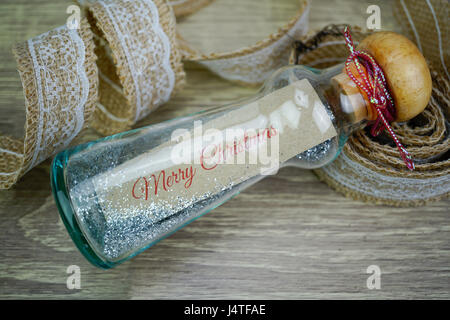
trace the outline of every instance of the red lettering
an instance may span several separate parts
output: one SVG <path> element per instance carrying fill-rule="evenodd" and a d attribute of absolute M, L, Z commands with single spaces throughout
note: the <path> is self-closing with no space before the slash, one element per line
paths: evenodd
<path fill-rule="evenodd" d="M 193 168 L 191 165 L 189 169 L 190 171 L 190 175 L 188 172 L 188 168 L 186 168 L 186 174 L 187 180 L 184 185 L 186 189 L 190 187 L 192 185 L 193 179 L 196 173 L 196 169 L 193 169 Z"/>
<path fill-rule="evenodd" d="M 142 179 L 144 180 L 144 186 L 141 186 L 140 188 L 141 194 L 142 192 L 145 196 L 145 200 L 149 199 L 148 198 L 148 182 L 146 178 L 144 177 L 137 179 L 134 184 L 132 190 L 132 196 L 136 199 L 141 199 L 143 195 L 142 195 L 139 197 L 137 197 L 135 192 L 136 190 L 136 186 L 138 182 Z"/>
<path fill-rule="evenodd" d="M 169 188 L 173 185 L 173 176 L 168 176 L 167 179 L 166 183 Z"/>
<path fill-rule="evenodd" d="M 216 155 L 217 147 L 218 146 L 213 145 L 214 149 L 214 151 L 212 154 L 212 156 L 205 156 L 205 151 L 208 147 L 208 146 L 203 149 L 202 152 L 200 159 L 201 167 L 205 170 L 211 170 L 216 168 L 218 164 L 218 161 L 214 162 L 216 163 L 211 167 L 207 167 L 205 160 L 209 160 L 210 159 Z"/>
<path fill-rule="evenodd" d="M 159 174 L 157 180 L 156 177 L 153 173 L 151 176 L 153 178 L 154 184 L 154 194 L 157 195 L 158 191 L 159 180 L 160 180 L 162 174 L 163 176 L 163 180 L 162 178 L 163 184 L 163 188 L 166 192 L 167 190 L 164 182 L 165 178 L 165 170 L 162 170 Z"/>
<path fill-rule="evenodd" d="M 184 169 L 179 168 L 178 171 L 172 171 L 170 175 L 166 175 L 166 170 L 161 170 L 158 175 L 152 174 L 150 179 L 153 179 L 154 193 L 156 196 L 161 190 L 161 186 L 164 191 L 169 191 L 172 186 L 181 182 L 184 181 L 184 186 L 186 189 L 191 187 L 195 176 L 197 171 L 191 166 Z M 149 186 L 149 181 L 144 177 L 139 177 L 134 183 L 131 191 L 133 198 L 138 200 L 142 199 L 148 200 Z M 145 182 L 143 186 L 141 185 L 142 181 Z"/>
<path fill-rule="evenodd" d="M 257 145 L 262 142 L 278 134 L 278 131 L 272 126 L 259 131 L 255 135 L 249 136 L 245 131 L 243 139 L 234 142 L 223 147 L 222 144 L 216 145 L 213 144 L 205 147 L 201 153 L 200 160 L 201 168 L 207 171 L 215 169 L 221 163 L 229 157 L 236 155 L 250 149 L 253 145 Z M 183 169 L 178 168 L 178 171 L 172 171 L 166 178 L 166 170 L 161 170 L 158 175 L 152 174 L 149 179 L 142 177 L 138 178 L 134 183 L 131 192 L 134 199 L 141 200 L 148 200 L 149 188 L 149 180 L 153 178 L 154 194 L 157 195 L 161 187 L 165 192 L 174 185 L 184 181 L 184 187 L 187 189 L 191 187 L 195 176 L 198 170 L 192 166 Z"/>

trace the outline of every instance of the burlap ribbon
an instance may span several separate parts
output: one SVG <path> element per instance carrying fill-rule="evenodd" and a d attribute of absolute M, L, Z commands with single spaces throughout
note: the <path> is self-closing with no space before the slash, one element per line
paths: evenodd
<path fill-rule="evenodd" d="M 175 17 L 185 17 L 210 4 L 213 0 L 174 0 L 167 3 L 162 0 L 115 0 L 79 1 L 85 10 L 86 19 L 82 21 L 79 29 L 71 30 L 63 26 L 13 47 L 23 85 L 26 104 L 25 138 L 21 141 L 0 135 L 0 188 L 9 188 L 27 171 L 64 148 L 89 124 L 105 135 L 126 130 L 165 102 L 183 85 L 184 75 L 182 60 L 194 61 L 203 65 L 223 78 L 251 85 L 259 84 L 272 72 L 287 63 L 293 39 L 300 39 L 307 32 L 308 3 L 300 0 L 297 14 L 279 31 L 256 43 L 241 48 L 220 52 L 206 52 L 184 39 L 177 29 Z M 450 193 L 449 126 L 450 113 L 448 71 L 448 0 L 395 0 L 396 14 L 410 39 L 414 40 L 430 62 L 433 72 L 433 95 L 427 110 L 411 123 L 394 125 L 396 132 L 418 162 L 416 172 L 404 171 L 395 149 L 382 139 L 373 139 L 363 131 L 353 135 L 335 162 L 315 172 L 332 187 L 354 198 L 396 205 L 417 205 L 446 196 Z M 321 68 L 343 61 L 347 54 L 343 39 L 336 30 L 326 28 L 294 59 L 299 63 Z M 353 35 L 357 43 L 365 34 L 354 29 Z"/>
<path fill-rule="evenodd" d="M 450 195 L 450 161 L 449 157 L 450 143 L 450 103 L 449 99 L 450 87 L 448 75 L 448 53 L 449 33 L 447 20 L 449 4 L 446 0 L 409 1 L 397 0 L 395 4 L 396 15 L 411 39 L 415 41 L 429 62 L 433 81 L 433 90 L 431 99 L 425 111 L 420 115 L 406 123 L 393 124 L 393 128 L 400 140 L 412 155 L 416 162 L 416 170 L 411 172 L 403 164 L 392 141 L 385 135 L 374 138 L 366 131 L 361 131 L 354 134 L 345 145 L 339 157 L 329 165 L 314 171 L 317 175 L 329 185 L 344 194 L 355 199 L 397 206 L 418 206 Z M 310 39 L 305 39 L 300 44 L 297 53 L 297 63 L 322 68 L 344 61 L 349 54 L 340 31 L 341 28 L 326 28 Z M 354 28 L 352 34 L 356 43 L 367 35 Z"/>
<path fill-rule="evenodd" d="M 215 0 L 171 0 L 167 3 L 173 8 L 174 12 L 174 13 L 177 18 L 181 18 L 185 16 L 189 15 L 210 4 L 210 3 Z"/>
<path fill-rule="evenodd" d="M 0 135 L 0 188 L 9 188 L 24 174 L 33 167 L 67 146 L 88 124 L 93 112 L 97 98 L 97 88 L 98 78 L 91 32 L 87 22 L 83 20 L 78 30 L 71 30 L 64 26 L 56 29 L 14 46 L 13 51 L 23 85 L 26 107 L 25 137 L 23 141 Z"/>
<path fill-rule="evenodd" d="M 184 75 L 180 52 L 177 46 L 175 32 L 175 19 L 169 6 L 162 0 L 151 0 L 132 1 L 118 0 L 116 1 L 96 1 L 86 5 L 87 16 L 94 33 L 95 51 L 98 58 L 99 78 L 99 100 L 94 115 L 92 126 L 101 133 L 107 135 L 129 129 L 132 125 L 169 100 L 172 94 L 182 87 Z"/>
<path fill-rule="evenodd" d="M 184 84 L 183 60 L 197 61 L 224 78 L 250 84 L 260 84 L 271 73 L 279 67 L 287 63 L 293 39 L 307 33 L 308 4 L 306 0 L 291 0 L 298 3 L 298 10 L 293 19 L 277 32 L 251 46 L 232 51 L 203 54 L 177 34 L 175 15 L 182 17 L 192 13 L 209 4 L 213 0 L 173 0 L 168 3 L 162 0 L 78 0 L 78 4 L 83 7 L 86 17 L 80 24 L 80 28 L 72 30 L 65 26 L 56 29 L 15 46 L 14 51 L 23 85 L 26 104 L 25 136 L 23 141 L 0 135 L 0 188 L 10 188 L 22 175 L 35 166 L 68 146 L 72 141 L 89 124 L 102 134 L 107 135 L 130 129 L 132 125 L 166 102 Z"/>

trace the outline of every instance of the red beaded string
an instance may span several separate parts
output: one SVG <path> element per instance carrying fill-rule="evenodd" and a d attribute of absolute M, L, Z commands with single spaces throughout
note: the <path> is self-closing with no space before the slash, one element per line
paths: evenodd
<path fill-rule="evenodd" d="M 345 40 L 350 52 L 345 64 L 346 72 L 359 89 L 364 91 L 369 99 L 370 103 L 375 107 L 378 117 L 371 126 L 371 135 L 376 136 L 386 129 L 396 144 L 402 159 L 410 170 L 415 170 L 415 165 L 410 155 L 399 141 L 389 123 L 395 119 L 396 112 L 394 102 L 389 92 L 383 71 L 373 57 L 367 53 L 362 51 L 358 51 L 354 49 L 353 42 L 348 27 L 345 27 L 344 34 Z M 362 81 L 358 80 L 350 70 L 350 66 L 353 61 Z"/>

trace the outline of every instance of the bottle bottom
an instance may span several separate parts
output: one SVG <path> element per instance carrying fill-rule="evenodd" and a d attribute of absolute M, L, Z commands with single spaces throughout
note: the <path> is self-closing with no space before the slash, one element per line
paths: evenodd
<path fill-rule="evenodd" d="M 88 241 L 81 230 L 66 187 L 64 172 L 67 161 L 67 156 L 66 152 L 60 152 L 54 159 L 51 166 L 50 176 L 52 192 L 61 218 L 71 238 L 79 250 L 87 260 L 95 266 L 104 269 L 108 269 L 114 267 L 116 263 L 107 262 L 100 258 L 92 248 Z"/>

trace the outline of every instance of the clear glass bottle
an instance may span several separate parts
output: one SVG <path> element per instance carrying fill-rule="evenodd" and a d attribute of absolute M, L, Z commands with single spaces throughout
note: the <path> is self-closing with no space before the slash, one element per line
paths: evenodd
<path fill-rule="evenodd" d="M 103 195 L 109 177 L 119 175 L 124 178 L 131 175 L 147 163 L 150 167 L 151 157 L 149 162 L 135 162 L 136 159 L 170 140 L 175 129 L 191 129 L 197 119 L 205 122 L 216 119 L 260 99 L 301 79 L 307 79 L 314 89 L 324 106 L 337 135 L 284 161 L 280 166 L 293 166 L 310 169 L 324 166 L 336 158 L 351 132 L 364 127 L 367 117 L 366 99 L 348 82 L 352 81 L 342 72 L 343 64 L 321 71 L 301 66 L 290 65 L 280 69 L 267 80 L 257 95 L 243 101 L 215 108 L 189 116 L 129 131 L 77 146 L 59 153 L 53 161 L 51 172 L 52 189 L 63 221 L 77 247 L 91 263 L 102 268 L 110 268 L 136 255 L 187 224 L 221 204 L 244 189 L 262 179 L 264 175 L 258 174 L 236 184 L 223 187 L 220 191 L 207 193 L 193 201 L 182 201 L 176 206 L 156 204 L 150 200 L 140 207 L 129 208 L 126 201 L 120 196 L 116 199 L 115 210 L 109 210 L 114 197 L 105 199 Z M 157 163 L 164 163 L 169 154 L 158 155 Z M 233 126 L 239 126 L 241 119 L 232 118 Z M 132 195 L 139 199 L 144 195 L 142 187 L 138 196 Z M 98 182 L 101 176 L 103 183 Z"/>

